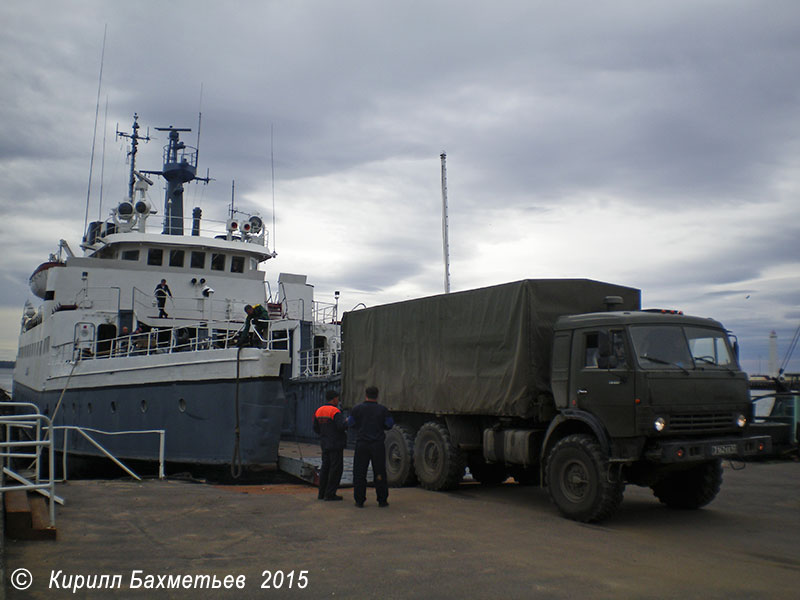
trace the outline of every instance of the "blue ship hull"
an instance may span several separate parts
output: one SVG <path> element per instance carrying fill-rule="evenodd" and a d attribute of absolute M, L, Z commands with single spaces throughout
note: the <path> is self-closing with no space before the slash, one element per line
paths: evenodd
<path fill-rule="evenodd" d="M 237 385 L 235 380 L 217 380 L 161 383 L 101 388 L 68 389 L 55 416 L 54 426 L 70 425 L 110 432 L 161 429 L 165 430 L 165 460 L 169 462 L 209 465 L 230 464 L 233 458 L 237 424 L 239 428 L 239 456 L 244 467 L 262 467 L 276 464 L 285 406 L 284 390 L 280 377 L 241 379 L 238 385 L 238 415 L 237 410 Z M 133 460 L 159 460 L 159 435 L 153 434 L 107 435 L 90 433 L 96 440 L 117 458 Z M 60 396 L 60 391 L 38 392 L 16 382 L 14 386 L 14 401 L 33 402 L 44 415 L 52 415 Z M 102 456 L 101 452 L 79 433 L 73 431 L 68 434 L 68 453 L 89 456 Z M 63 431 L 58 430 L 54 438 L 57 451 L 63 448 Z"/>

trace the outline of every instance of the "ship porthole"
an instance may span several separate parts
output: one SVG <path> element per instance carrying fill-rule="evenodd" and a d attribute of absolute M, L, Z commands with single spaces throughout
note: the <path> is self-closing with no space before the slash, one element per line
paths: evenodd
<path fill-rule="evenodd" d="M 146 400 L 142 400 L 141 403 L 141 410 L 144 414 L 147 410 L 147 404 Z"/>
<path fill-rule="evenodd" d="M 113 413 L 115 413 L 117 410 L 116 402 L 114 401 L 112 401 L 110 405 L 111 411 Z"/>
<path fill-rule="evenodd" d="M 181 413 L 186 411 L 186 402 L 184 398 L 180 398 L 178 402 L 178 406 Z"/>

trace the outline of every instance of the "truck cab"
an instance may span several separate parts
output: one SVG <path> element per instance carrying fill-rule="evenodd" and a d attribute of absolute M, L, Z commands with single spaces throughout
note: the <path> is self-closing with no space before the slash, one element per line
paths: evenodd
<path fill-rule="evenodd" d="M 753 417 L 747 378 L 738 365 L 736 345 L 732 344 L 724 327 L 715 320 L 688 316 L 672 311 L 626 311 L 563 316 L 555 322 L 551 377 L 554 403 L 559 413 L 549 427 L 542 456 L 547 457 L 548 482 L 557 505 L 561 496 L 580 498 L 582 489 L 575 482 L 583 467 L 573 465 L 571 474 L 559 470 L 558 446 L 567 437 L 584 437 L 582 446 L 596 444 L 602 459 L 601 471 L 617 465 L 617 484 L 633 483 L 652 487 L 657 497 L 667 505 L 694 508 L 712 501 L 721 482 L 720 458 L 740 458 L 767 452 L 769 438 L 745 435 Z"/>

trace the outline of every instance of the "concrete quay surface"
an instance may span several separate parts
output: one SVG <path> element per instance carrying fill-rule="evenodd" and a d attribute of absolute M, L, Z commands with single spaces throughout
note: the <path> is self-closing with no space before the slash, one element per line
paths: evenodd
<path fill-rule="evenodd" d="M 494 489 L 464 483 L 454 492 L 434 493 L 417 488 L 391 489 L 388 508 L 378 508 L 371 488 L 365 509 L 354 507 L 351 489 L 343 489 L 343 502 L 318 502 L 315 488 L 302 484 L 219 486 L 172 481 L 77 481 L 61 485 L 57 492 L 67 500 L 57 514 L 58 540 L 53 542 L 6 541 L 6 592 L 9 599 L 106 598 L 146 599 L 189 598 L 345 598 L 364 599 L 449 598 L 681 598 L 724 599 L 747 598 L 794 599 L 800 596 L 800 464 L 793 462 L 748 464 L 742 471 L 725 467 L 723 488 L 714 503 L 699 511 L 676 511 L 662 507 L 647 489 L 628 487 L 620 512 L 601 525 L 584 525 L 560 518 L 543 489 L 507 483 Z M 27 569 L 34 581 L 26 591 L 17 591 L 11 583 L 16 570 Z M 87 584 L 102 582 L 101 575 L 119 575 L 120 586 L 113 589 L 86 589 Z M 212 581 L 244 583 L 244 587 L 208 589 L 204 575 Z M 192 589 L 169 589 L 170 580 L 196 587 Z"/>

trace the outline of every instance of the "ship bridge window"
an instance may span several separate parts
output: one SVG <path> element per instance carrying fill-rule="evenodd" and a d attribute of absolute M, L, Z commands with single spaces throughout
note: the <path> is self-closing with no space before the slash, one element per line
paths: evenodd
<path fill-rule="evenodd" d="M 169 267 L 183 267 L 185 254 L 184 250 L 170 250 L 169 255 Z"/>
<path fill-rule="evenodd" d="M 232 256 L 231 259 L 230 272 L 235 273 L 243 273 L 244 271 L 245 258 L 241 256 Z"/>
<path fill-rule="evenodd" d="M 211 270 L 223 271 L 225 266 L 225 254 L 219 253 L 212 253 L 211 258 Z"/>
<path fill-rule="evenodd" d="M 153 266 L 161 266 L 163 263 L 163 249 L 152 248 L 148 251 L 147 264 Z"/>
<path fill-rule="evenodd" d="M 123 250 L 121 254 L 121 259 L 128 261 L 139 261 L 139 250 L 137 249 L 135 250 Z"/>
<path fill-rule="evenodd" d="M 190 260 L 191 268 L 196 269 L 204 269 L 206 260 L 206 252 L 192 251 Z"/>

